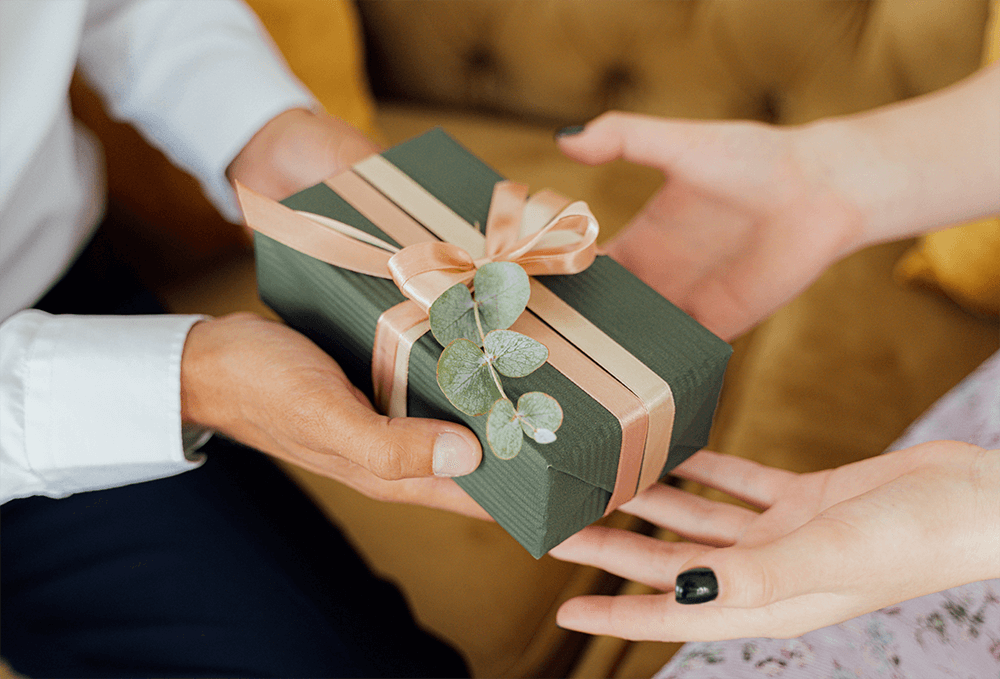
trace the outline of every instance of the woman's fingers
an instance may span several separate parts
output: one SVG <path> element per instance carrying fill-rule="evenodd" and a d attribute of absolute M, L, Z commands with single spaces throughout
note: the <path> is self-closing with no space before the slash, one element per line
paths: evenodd
<path fill-rule="evenodd" d="M 715 550 L 698 556 L 682 565 L 677 580 L 677 596 L 680 603 L 700 604 L 712 601 L 706 605 L 742 608 L 761 608 L 802 595 L 821 592 L 838 593 L 850 588 L 856 581 L 878 575 L 869 571 L 857 555 L 869 552 L 868 536 L 859 536 L 854 527 L 834 520 L 815 520 L 786 536 L 754 548 L 735 547 Z"/>
<path fill-rule="evenodd" d="M 732 504 L 714 501 L 664 484 L 655 484 L 620 507 L 621 511 L 634 515 L 689 540 L 710 546 L 726 546 L 734 544 L 746 529 L 759 515 L 754 511 Z"/>
<path fill-rule="evenodd" d="M 593 165 L 600 164 L 619 158 L 668 172 L 678 158 L 697 148 L 703 151 L 714 147 L 716 142 L 715 126 L 700 123 L 696 124 L 685 121 L 670 120 L 633 113 L 608 112 L 589 122 L 582 131 L 570 134 L 560 131 L 557 135 L 557 142 L 564 153 L 578 161 Z"/>
<path fill-rule="evenodd" d="M 799 474 L 763 465 L 743 458 L 703 450 L 696 453 L 672 471 L 672 475 L 701 484 L 726 493 L 755 507 L 765 509 L 773 505 L 777 497 L 788 490 L 789 486 L 799 478 Z"/>
<path fill-rule="evenodd" d="M 550 554 L 556 558 L 597 567 L 624 578 L 638 582 L 663 591 L 673 591 L 676 574 L 681 565 L 711 548 L 691 543 L 670 542 L 626 531 L 600 526 L 591 526 L 578 533 L 551 550 Z"/>
<path fill-rule="evenodd" d="M 782 483 L 782 476 L 758 466 L 700 453 L 682 467 L 682 475 L 755 499 L 762 504 L 773 499 L 775 504 L 754 519 L 733 547 L 699 550 L 683 564 L 677 561 L 686 548 L 655 546 L 648 541 L 626 540 L 614 533 L 592 534 L 588 540 L 568 544 L 568 558 L 598 564 L 665 590 L 672 570 L 677 570 L 674 595 L 583 597 L 569 601 L 559 610 L 558 623 L 568 628 L 635 639 L 682 640 L 716 640 L 759 636 L 792 637 L 902 601 L 996 575 L 995 522 L 981 520 L 984 506 L 995 507 L 999 463 L 996 454 L 965 444 L 940 440 L 823 473 L 784 477 L 789 486 L 775 497 L 769 497 L 768 483 Z M 666 511 L 679 500 L 671 492 L 657 508 Z"/>
<path fill-rule="evenodd" d="M 563 604 L 557 612 L 557 624 L 562 627 L 596 635 L 607 635 L 633 640 L 683 641 L 716 640 L 758 635 L 742 633 L 749 629 L 759 628 L 759 621 L 747 619 L 761 616 L 743 611 L 733 613 L 730 609 L 714 608 L 694 611 L 675 602 L 672 594 L 657 595 L 583 596 L 572 599 Z"/>
<path fill-rule="evenodd" d="M 834 595 L 824 594 L 807 595 L 759 609 L 679 605 L 670 594 L 657 595 L 585 596 L 572 599 L 562 605 L 557 614 L 557 624 L 562 627 L 596 635 L 608 635 L 634 640 L 681 641 L 716 641 L 754 637 L 787 638 L 799 636 L 814 629 L 842 622 L 861 613 L 834 613 L 841 610 Z"/>

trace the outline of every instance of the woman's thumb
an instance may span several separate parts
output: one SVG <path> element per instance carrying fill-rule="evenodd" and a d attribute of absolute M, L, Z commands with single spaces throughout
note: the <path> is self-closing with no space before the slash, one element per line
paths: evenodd
<path fill-rule="evenodd" d="M 555 139 L 563 153 L 580 162 L 591 165 L 598 165 L 620 158 L 636 163 L 665 170 L 676 157 L 678 153 L 690 143 L 690 124 L 637 114 L 617 112 L 609 112 L 598 117 L 584 126 L 565 127 L 556 132 Z"/>

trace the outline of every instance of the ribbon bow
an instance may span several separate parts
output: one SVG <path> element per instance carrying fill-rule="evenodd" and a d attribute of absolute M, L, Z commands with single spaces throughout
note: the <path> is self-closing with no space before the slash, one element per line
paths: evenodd
<path fill-rule="evenodd" d="M 485 232 L 486 255 L 476 259 L 459 246 L 449 242 L 433 241 L 408 246 L 389 258 L 387 266 L 392 278 L 402 293 L 426 311 L 442 292 L 459 283 L 469 284 L 479 267 L 488 262 L 507 261 L 518 263 L 530 275 L 572 274 L 581 272 L 592 264 L 596 255 L 597 222 L 583 201 L 571 203 L 552 191 L 544 190 L 528 198 L 526 185 L 503 180 L 495 185 Z M 553 240 L 566 242 L 551 244 Z"/>

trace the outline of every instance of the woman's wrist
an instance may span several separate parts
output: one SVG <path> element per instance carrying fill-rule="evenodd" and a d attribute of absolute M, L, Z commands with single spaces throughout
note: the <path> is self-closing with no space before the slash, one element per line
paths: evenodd
<path fill-rule="evenodd" d="M 893 239 L 887 214 L 894 199 L 906 182 L 903 169 L 886 161 L 879 146 L 879 140 L 854 119 L 844 117 L 823 119 L 796 128 L 794 132 L 798 158 L 806 172 L 817 186 L 822 186 L 836 195 L 838 200 L 857 216 L 843 237 L 843 256 L 877 242 Z"/>
<path fill-rule="evenodd" d="M 976 506 L 976 511 L 981 513 L 981 517 L 970 517 L 970 521 L 982 523 L 981 540 L 982 555 L 981 562 L 984 568 L 981 579 L 1000 578 L 1000 449 L 982 451 L 974 461 L 970 473 L 970 483 L 979 500 Z"/>
<path fill-rule="evenodd" d="M 1000 577 L 1000 450 L 987 450 L 972 444 L 944 440 L 916 447 L 925 451 L 925 464 L 921 476 L 929 490 L 927 498 L 933 498 L 933 492 L 938 493 L 940 504 L 929 503 L 933 510 L 924 517 L 922 524 L 927 536 L 929 553 L 934 555 L 937 562 L 933 568 L 943 579 L 941 588 Z"/>
<path fill-rule="evenodd" d="M 826 182 L 862 215 L 862 224 L 854 249 L 880 242 L 901 239 L 1000 211 L 1000 130 L 995 123 L 1000 113 L 1000 63 L 945 89 L 867 112 L 819 120 L 794 130 L 799 156 L 807 170 Z"/>

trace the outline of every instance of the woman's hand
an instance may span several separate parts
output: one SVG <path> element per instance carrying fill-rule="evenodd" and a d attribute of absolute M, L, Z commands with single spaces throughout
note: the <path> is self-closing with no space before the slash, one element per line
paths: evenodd
<path fill-rule="evenodd" d="M 661 189 L 606 248 L 611 256 L 718 335 L 728 340 L 746 331 L 806 287 L 827 266 L 855 246 L 861 233 L 861 213 L 814 171 L 814 165 L 801 154 L 794 131 L 756 123 L 710 123 L 665 120 L 636 114 L 608 113 L 589 123 L 581 133 L 557 137 L 562 151 L 574 159 L 593 165 L 620 158 L 662 170 L 666 180 Z"/>
<path fill-rule="evenodd" d="M 188 335 L 182 358 L 182 421 L 209 427 L 238 441 L 283 460 L 344 483 L 373 498 L 444 508 L 480 518 L 489 516 L 449 478 L 471 473 L 481 461 L 481 448 L 476 436 L 458 424 L 414 418 L 389 418 L 376 413 L 364 395 L 350 383 L 337 363 L 311 341 L 288 327 L 250 314 L 236 314 L 196 324 Z"/>
<path fill-rule="evenodd" d="M 562 152 L 590 165 L 620 158 L 661 170 L 666 178 L 663 187 L 608 246 L 610 254 L 673 302 L 726 340 L 741 334 L 799 293 L 832 262 L 866 245 L 905 237 L 1000 211 L 1000 64 L 995 64 L 944 90 L 866 113 L 829 119 L 798 127 L 776 127 L 756 123 L 675 121 L 615 112 L 598 117 L 579 132 L 557 137 Z"/>
<path fill-rule="evenodd" d="M 691 542 L 670 542 L 605 527 L 589 527 L 551 551 L 557 558 L 592 565 L 672 594 L 574 598 L 563 605 L 558 614 L 558 625 L 590 633 L 666 641 L 713 640 L 754 637 L 790 638 L 899 602 L 974 581 L 1000 577 L 1000 451 L 989 451 L 963 443 L 940 440 L 818 473 L 798 474 L 703 450 L 675 469 L 675 475 L 721 490 L 762 511 L 709 500 L 665 485 L 656 485 L 623 506 L 623 510 L 674 532 Z M 699 605 L 683 605 L 678 598 Z"/>

